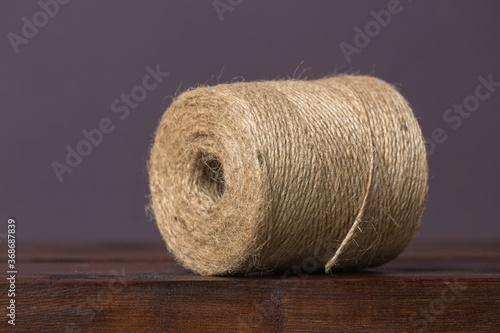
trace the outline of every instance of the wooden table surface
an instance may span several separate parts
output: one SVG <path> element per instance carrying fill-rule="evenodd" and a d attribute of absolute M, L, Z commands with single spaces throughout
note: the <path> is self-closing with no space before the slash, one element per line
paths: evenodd
<path fill-rule="evenodd" d="M 181 267 L 169 255 L 161 242 L 124 244 L 100 243 L 17 243 L 16 306 L 16 330 L 26 332 L 192 332 L 311 332 L 427 332 L 431 331 L 458 332 L 481 331 L 500 332 L 500 242 L 415 242 L 397 259 L 383 266 L 358 273 L 346 273 L 330 275 L 310 273 L 315 263 L 309 261 L 291 271 L 274 274 L 256 274 L 245 277 L 200 277 Z M 2 278 L 2 308 L 8 305 L 7 292 L 10 283 Z M 3 314 L 2 331 L 9 331 L 14 327 L 7 324 L 8 318 Z M 2 259 L 7 267 L 6 247 L 2 243 Z"/>

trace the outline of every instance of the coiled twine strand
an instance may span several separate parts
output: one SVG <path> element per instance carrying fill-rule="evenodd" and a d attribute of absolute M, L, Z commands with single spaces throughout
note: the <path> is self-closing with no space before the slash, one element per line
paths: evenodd
<path fill-rule="evenodd" d="M 376 78 L 365 76 L 338 76 L 311 81 L 290 80 L 224 84 L 193 89 L 179 95 L 164 114 L 158 126 L 149 164 L 151 203 L 158 226 L 169 249 L 184 266 L 202 275 L 246 273 L 258 270 L 284 270 L 307 261 L 315 269 L 358 269 L 380 265 L 398 256 L 411 240 L 419 225 L 425 206 L 428 173 L 425 146 L 420 128 L 407 102 L 393 86 Z"/>

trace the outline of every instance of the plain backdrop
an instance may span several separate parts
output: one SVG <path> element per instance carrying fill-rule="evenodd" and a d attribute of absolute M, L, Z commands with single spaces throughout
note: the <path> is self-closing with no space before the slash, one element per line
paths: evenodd
<path fill-rule="evenodd" d="M 17 219 L 17 238 L 25 240 L 146 240 L 161 239 L 156 226 L 145 214 L 148 193 L 147 158 L 156 125 L 174 94 L 196 84 L 295 77 L 317 78 L 334 73 L 357 73 L 374 75 L 396 85 L 412 105 L 426 138 L 431 138 L 436 130 L 440 139 L 429 156 L 430 175 L 428 205 L 417 237 L 424 239 L 500 239 L 499 147 L 500 139 L 500 86 L 462 119 L 459 126 L 443 118 L 447 111 L 475 94 L 479 76 L 500 82 L 500 1 L 401 1 L 397 14 L 377 30 L 373 14 L 389 8 L 391 1 L 307 1 L 221 0 L 216 2 L 219 14 L 213 1 L 70 1 L 56 9 L 51 0 L 35 1 L 4 1 L 0 6 L 0 94 L 0 220 L 0 234 L 5 233 L 9 216 Z M 59 181 L 52 167 L 54 161 L 64 163 L 67 145 L 74 148 L 84 137 L 82 131 L 96 129 L 104 118 L 110 119 L 114 127 L 81 163 Z M 110 107 L 113 101 L 142 83 L 147 65 L 170 74 L 122 120 Z M 355 45 L 356 26 L 363 31 L 368 23 L 373 37 L 347 59 L 340 45 Z M 14 48 L 12 38 L 23 37 L 23 25 L 35 20 L 40 26 L 36 34 L 25 27 L 24 33 L 30 36 Z M 40 14 L 44 3 L 50 4 L 51 16 Z"/>

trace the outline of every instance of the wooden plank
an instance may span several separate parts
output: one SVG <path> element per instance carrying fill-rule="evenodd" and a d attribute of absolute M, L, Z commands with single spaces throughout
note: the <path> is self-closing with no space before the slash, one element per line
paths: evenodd
<path fill-rule="evenodd" d="M 463 242 L 459 243 L 416 242 L 398 259 L 386 265 L 363 272 L 328 275 L 307 272 L 307 266 L 297 268 L 295 272 L 282 272 L 278 274 L 255 274 L 245 277 L 202 277 L 189 272 L 167 256 L 162 243 L 146 244 L 21 244 L 16 285 L 16 328 L 26 331 L 69 332 L 195 331 L 222 332 L 226 331 L 291 332 L 335 331 L 340 332 L 481 331 L 500 332 L 500 247 L 498 242 L 480 243 Z M 2 293 L 1 304 L 7 304 L 6 293 Z M 1 280 L 3 290 L 8 290 L 6 279 Z"/>

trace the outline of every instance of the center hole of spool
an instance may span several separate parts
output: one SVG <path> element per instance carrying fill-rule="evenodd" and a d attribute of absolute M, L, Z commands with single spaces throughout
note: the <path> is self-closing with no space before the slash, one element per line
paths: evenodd
<path fill-rule="evenodd" d="M 219 200 L 222 196 L 225 190 L 225 183 L 223 166 L 219 159 L 216 156 L 208 154 L 200 154 L 197 159 L 195 170 L 195 177 L 197 185 L 205 192 L 215 201 Z"/>

